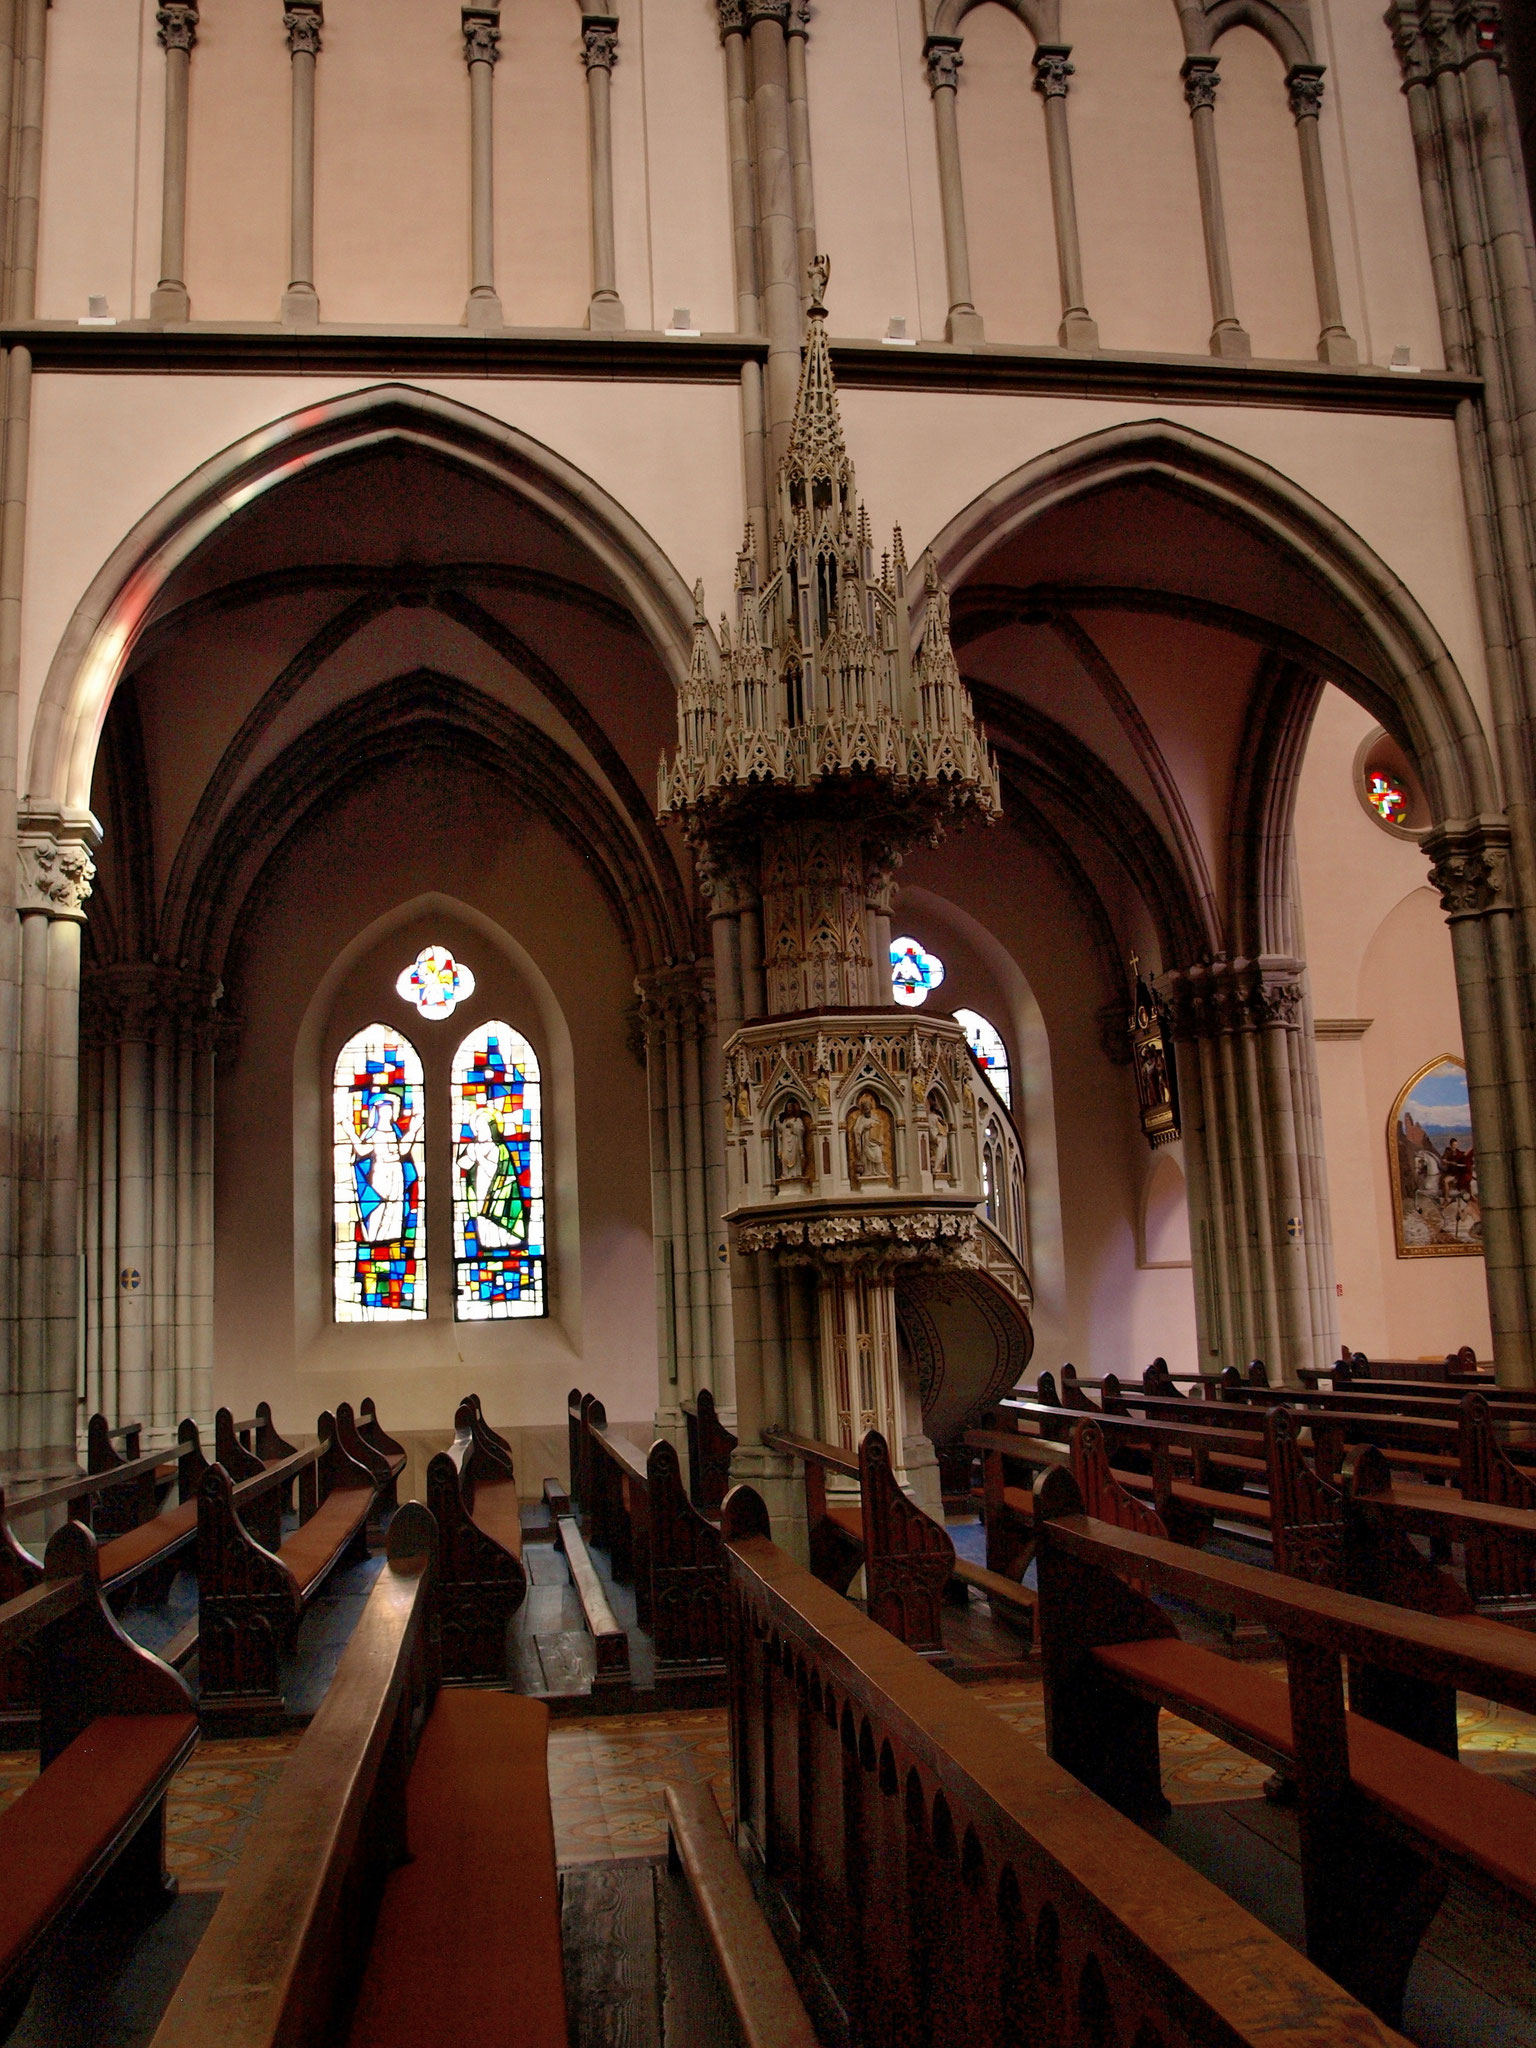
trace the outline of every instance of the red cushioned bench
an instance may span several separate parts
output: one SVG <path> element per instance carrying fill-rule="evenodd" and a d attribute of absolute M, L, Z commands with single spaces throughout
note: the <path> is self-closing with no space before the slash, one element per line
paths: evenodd
<path fill-rule="evenodd" d="M 458 1404 L 453 1445 L 430 1460 L 427 1476 L 428 1505 L 438 1524 L 440 1543 L 439 1578 L 443 1675 L 449 1680 L 500 1683 L 506 1678 L 506 1626 L 525 1600 L 527 1577 L 522 1558 L 521 1507 L 509 1449 L 485 1424 L 472 1397 Z"/>
<path fill-rule="evenodd" d="M 390 1525 L 388 1559 L 320 1708 L 248 1835 L 241 1860 L 161 2022 L 151 2048 L 210 2048 L 237 2017 L 242 2048 L 567 2048 L 557 1879 L 547 1773 L 547 1708 L 500 1692 L 438 1689 L 432 1621 L 436 1530 L 427 1510 L 408 1502 Z"/>
<path fill-rule="evenodd" d="M 1455 1871 L 1536 1904 L 1536 1804 L 1517 1786 L 1472 1771 L 1385 1723 L 1395 1708 L 1390 1690 L 1372 1698 L 1372 1718 L 1346 1710 L 1342 1664 L 1347 1660 L 1408 1680 L 1536 1709 L 1536 1642 L 1522 1631 L 1407 1610 L 1206 1554 L 1088 1516 L 1073 1473 L 1058 1466 L 1036 1483 L 1037 1550 L 1048 1747 L 1053 1758 L 1127 1813 L 1143 1818 L 1168 1811 L 1160 1787 L 1158 1712 L 1167 1708 L 1281 1772 L 1296 1787 L 1308 1956 L 1394 2026 L 1415 1953 Z M 1289 1680 L 1277 1679 L 1180 1639 L 1152 1592 L 1239 1615 L 1272 1631 L 1284 1645 Z"/>
<path fill-rule="evenodd" d="M 317 1424 L 318 1448 L 245 1479 L 238 1489 L 220 1463 L 208 1467 L 198 1488 L 199 1708 L 205 1720 L 231 1722 L 281 1713 L 280 1665 L 306 1609 L 336 1566 L 368 1557 L 368 1524 L 381 1490 L 378 1453 L 363 1454 L 349 1405 L 341 1404 L 335 1414 L 322 1413 Z M 300 1459 L 315 1466 L 318 1499 L 297 1528 L 278 1544 L 271 1521 L 259 1535 L 253 1510 L 273 1519 L 293 1468 Z"/>
<path fill-rule="evenodd" d="M 190 1693 L 178 1674 L 125 1636 L 103 1598 L 96 1539 L 79 1523 L 65 1523 L 48 1544 L 42 1582 L 0 1607 L 0 1656 L 25 1657 L 36 1675 L 39 1693 L 41 1773 L 0 1818 L 0 2039 L 18 2019 L 55 1935 L 90 1894 L 107 1882 L 136 1910 L 170 1900 L 176 1889 L 164 1863 L 164 1802 L 169 1783 L 197 1744 L 197 1722 Z"/>

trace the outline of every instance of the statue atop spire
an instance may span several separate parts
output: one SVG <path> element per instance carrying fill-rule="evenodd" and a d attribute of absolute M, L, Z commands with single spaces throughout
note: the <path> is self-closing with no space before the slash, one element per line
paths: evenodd
<path fill-rule="evenodd" d="M 949 640 L 948 599 L 931 558 L 925 566 L 926 614 L 919 660 L 913 664 L 904 551 L 899 530 L 877 576 L 871 527 L 844 438 L 826 328 L 829 260 L 819 255 L 809 269 L 811 300 L 796 406 L 775 492 L 776 527 L 762 555 L 750 525 L 737 559 L 735 631 L 721 627 L 719 681 L 706 706 L 700 671 L 710 654 L 702 597 L 697 598 L 691 678 L 680 696 L 677 755 L 661 764 L 657 809 L 684 817 L 693 832 L 709 832 L 706 814 L 725 808 L 738 823 L 749 791 L 781 815 L 787 800 L 797 810 L 822 785 L 836 785 L 840 808 L 887 814 L 899 833 L 901 814 L 909 814 L 915 837 L 931 834 L 944 814 L 970 813 L 990 821 L 1001 809 L 997 771 L 975 719 Z"/>

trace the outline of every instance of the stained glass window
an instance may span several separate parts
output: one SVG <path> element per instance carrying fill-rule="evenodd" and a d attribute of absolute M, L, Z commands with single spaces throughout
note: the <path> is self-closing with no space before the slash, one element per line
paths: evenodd
<path fill-rule="evenodd" d="M 1386 823 L 1399 823 L 1408 808 L 1407 793 L 1401 785 L 1387 774 L 1377 770 L 1370 773 L 1367 779 L 1367 797 L 1372 807 Z"/>
<path fill-rule="evenodd" d="M 405 1000 L 414 1004 L 425 1018 L 435 1021 L 449 1017 L 457 1004 L 472 995 L 476 984 L 474 974 L 464 963 L 457 961 L 447 948 L 433 945 L 423 948 L 411 966 L 402 971 L 397 980 L 397 993 Z"/>
<path fill-rule="evenodd" d="M 961 1025 L 972 1054 L 985 1072 L 1006 1107 L 1011 1108 L 1011 1091 L 1009 1063 L 1005 1046 L 999 1032 L 985 1017 L 971 1010 L 959 1009 L 953 1013 L 956 1021 Z"/>
<path fill-rule="evenodd" d="M 945 971 L 942 960 L 908 935 L 891 941 L 891 963 L 893 994 L 897 1003 L 907 1007 L 917 1007 L 925 1001 L 929 993 L 943 982 Z"/>
<path fill-rule="evenodd" d="M 403 1320 L 427 1315 L 423 1166 L 424 1103 L 422 1064 L 409 1039 L 380 1023 L 358 1032 L 341 1051 L 334 1072 L 334 1312 L 339 1322 Z"/>
<path fill-rule="evenodd" d="M 471 1033 L 457 1049 L 452 1072 L 456 1317 L 461 1320 L 491 1320 L 542 1315 L 545 1311 L 544 1197 L 539 1064 L 527 1039 L 502 1022 L 489 1022 Z"/>

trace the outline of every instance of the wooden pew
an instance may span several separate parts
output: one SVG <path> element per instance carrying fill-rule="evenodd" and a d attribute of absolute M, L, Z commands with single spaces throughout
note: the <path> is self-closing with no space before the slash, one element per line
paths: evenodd
<path fill-rule="evenodd" d="M 1413 1956 L 1455 1869 L 1536 1902 L 1536 1815 L 1522 1790 L 1465 1768 L 1390 1727 L 1346 1711 L 1340 1661 L 1349 1657 L 1397 1676 L 1536 1708 L 1536 1643 L 1519 1632 L 1397 1608 L 1185 1548 L 1090 1518 L 1070 1471 L 1044 1474 L 1037 1489 L 1040 1619 L 1050 1754 L 1129 1814 L 1166 1812 L 1160 1784 L 1156 1715 L 1166 1707 L 1284 1773 L 1297 1787 L 1308 1955 L 1394 2025 Z M 1289 1684 L 1178 1639 L 1168 1615 L 1147 1596 L 1151 1591 L 1241 1615 L 1270 1629 L 1284 1643 Z"/>
<path fill-rule="evenodd" d="M 767 1896 L 802 1988 L 817 1987 L 813 2008 L 824 2040 L 961 2044 L 1058 2043 L 1064 2048 L 1213 2048 L 1384 2048 L 1399 2040 L 1319 1970 L 930 1665 L 849 1606 L 772 1543 L 761 1498 L 738 1486 L 723 1508 L 730 1608 L 732 1777 L 738 1846 Z"/>
<path fill-rule="evenodd" d="M 585 1540 L 607 1553 L 615 1581 L 633 1586 L 638 1626 L 649 1634 L 652 1630 L 650 1548 L 649 1482 L 645 1461 L 632 1443 L 609 1430 L 605 1406 L 597 1396 L 589 1394 L 581 1398 L 581 1417 L 583 1433 L 581 1519 Z"/>
<path fill-rule="evenodd" d="M 0 2039 L 19 2018 L 54 1937 L 96 1887 L 110 1883 L 123 1907 L 139 1912 L 167 1903 L 177 1889 L 164 1862 L 164 1800 L 172 1778 L 196 1747 L 198 1721 L 187 1685 L 173 1670 L 125 1636 L 102 1594 L 96 1539 L 84 1525 L 67 1521 L 50 1539 L 41 1582 L 0 1607 L 0 1657 L 28 1663 L 38 1689 L 41 1774 L 0 1817 Z"/>
<path fill-rule="evenodd" d="M 695 1400 L 682 1402 L 687 1437 L 689 1497 L 695 1507 L 712 1520 L 718 1520 L 719 1511 L 730 1482 L 730 1461 L 739 1441 L 718 1419 L 713 1395 L 708 1388 L 701 1389 Z"/>
<path fill-rule="evenodd" d="M 381 1504 L 385 1511 L 392 1512 L 398 1504 L 397 1487 L 408 1461 L 404 1447 L 384 1430 L 378 1419 L 375 1403 L 371 1397 L 364 1397 L 359 1408 L 358 1435 L 362 1442 L 385 1459 L 388 1470 L 388 1478 L 381 1497 Z"/>
<path fill-rule="evenodd" d="M 836 1446 L 786 1433 L 763 1432 L 765 1445 L 801 1458 L 804 1467 L 813 1572 L 842 1594 L 858 1570 L 864 1569 L 866 1613 L 908 1646 L 928 1658 L 946 1659 L 942 1635 L 942 1608 L 946 1588 L 955 1574 L 955 1548 L 946 1530 L 906 1496 L 896 1482 L 887 1445 L 881 1433 L 870 1429 L 862 1437 L 856 1461 Z M 859 1480 L 859 1504 L 827 1500 L 825 1477 L 827 1470 Z"/>
<path fill-rule="evenodd" d="M 516 1479 L 509 1460 L 478 1427 L 475 1407 L 466 1398 L 456 1410 L 454 1444 L 430 1460 L 427 1476 L 428 1505 L 438 1524 L 443 1677 L 454 1683 L 501 1683 L 506 1679 L 506 1628 L 526 1597 L 527 1576 L 522 1557 L 521 1511 Z"/>
<path fill-rule="evenodd" d="M 318 1419 L 318 1447 L 300 1457 L 316 1466 L 318 1501 L 313 1513 L 279 1544 L 270 1522 L 255 1528 L 255 1511 L 275 1521 L 295 1460 L 287 1460 L 245 1480 L 238 1491 L 220 1464 L 209 1466 L 198 1486 L 199 1649 L 199 1707 L 205 1719 L 224 1722 L 281 1713 L 280 1666 L 305 1610 L 337 1565 L 367 1559 L 368 1527 L 381 1483 L 362 1456 L 349 1406 L 342 1403 L 333 1417 L 328 1411 Z"/>
<path fill-rule="evenodd" d="M 566 1557 L 571 1580 L 594 1651 L 593 1690 L 630 1683 L 631 1671 L 628 1635 L 616 1617 L 582 1535 L 578 1518 L 568 1512 L 555 1515 L 556 1544 Z"/>
<path fill-rule="evenodd" d="M 248 1835 L 240 1860 L 154 2036 L 152 2048 L 424 2048 L 473 2040 L 477 2048 L 565 2048 L 567 2037 L 556 1868 L 547 1776 L 547 1708 L 502 1692 L 438 1688 L 432 1620 L 434 1530 L 429 1513 L 410 1502 L 390 1524 L 388 1558 L 324 1700 Z"/>

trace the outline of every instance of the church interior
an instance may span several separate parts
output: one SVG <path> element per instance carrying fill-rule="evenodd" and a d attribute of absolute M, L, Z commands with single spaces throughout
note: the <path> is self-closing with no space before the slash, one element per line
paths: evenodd
<path fill-rule="evenodd" d="M 1536 191 L 1536 12 L 1522 0 L 676 0 L 0 0 L 0 837 L 14 844 L 14 914 L 0 914 L 0 2043 L 35 2048 L 1473 2048 L 1536 2043 Z"/>

